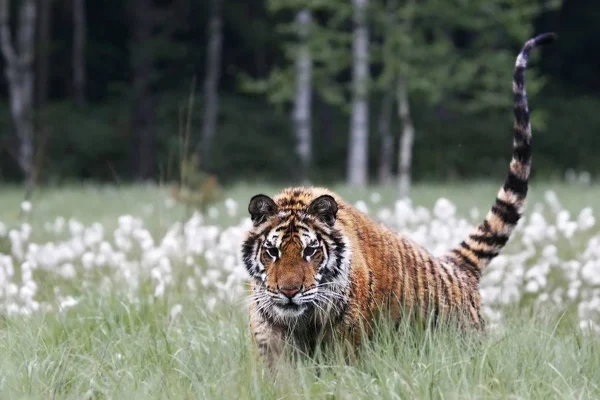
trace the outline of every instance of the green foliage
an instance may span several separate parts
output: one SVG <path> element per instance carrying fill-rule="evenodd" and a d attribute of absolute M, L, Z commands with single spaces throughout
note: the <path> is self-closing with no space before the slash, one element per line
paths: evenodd
<path fill-rule="evenodd" d="M 375 61 L 380 63 L 382 71 L 376 85 L 385 91 L 400 74 L 408 83 L 410 92 L 428 100 L 432 107 L 441 104 L 460 112 L 478 112 L 510 107 L 511 103 L 506 84 L 514 65 L 516 51 L 534 32 L 532 20 L 543 11 L 559 6 L 560 2 L 551 2 L 543 6 L 531 3 L 518 3 L 506 0 L 451 1 L 431 0 L 421 2 L 388 0 L 385 6 L 373 7 L 375 33 L 381 40 L 381 51 Z M 538 93 L 544 82 L 536 76 L 534 70 L 529 70 L 528 90 L 530 94 Z M 533 55 L 534 60 L 540 55 Z"/>
<path fill-rule="evenodd" d="M 593 51 L 600 27 L 596 22 L 600 7 L 594 2 L 491 0 L 440 0 L 412 1 L 372 0 L 369 17 L 371 41 L 371 132 L 375 132 L 382 91 L 393 87 L 394 76 L 401 72 L 407 75 L 416 134 L 413 172 L 416 179 L 476 178 L 504 172 L 510 151 L 511 107 L 511 75 L 517 51 L 528 36 L 553 29 L 559 32 L 559 42 L 533 53 L 527 77 L 535 144 L 534 173 L 547 176 L 562 176 L 568 167 L 600 174 L 596 160 L 599 93 L 597 70 L 598 52 Z M 294 92 L 292 63 L 297 48 L 294 21 L 296 11 L 305 6 L 314 13 L 310 47 L 314 61 L 313 150 L 312 181 L 340 180 L 344 175 L 348 132 L 348 85 L 350 81 L 352 12 L 351 2 L 338 0 L 268 0 L 253 2 L 231 0 L 223 8 L 223 42 L 218 129 L 211 172 L 223 183 L 244 179 L 290 181 L 297 165 L 290 119 L 290 101 Z M 48 104 L 36 111 L 37 144 L 47 138 L 40 178 L 43 183 L 88 180 L 120 182 L 130 179 L 132 147 L 131 24 L 125 1 L 88 1 L 87 84 L 88 107 L 76 108 L 70 100 L 72 36 L 70 2 L 53 2 Z M 151 44 L 157 56 L 153 80 L 158 182 L 177 180 L 180 110 L 189 95 L 190 83 L 195 76 L 200 99 L 206 51 L 207 1 L 155 1 L 162 17 Z M 3 77 L 0 91 L 0 180 L 13 182 L 21 179 L 8 103 L 6 81 Z M 203 106 L 199 102 L 192 111 L 191 148 L 199 141 Z M 378 135 L 370 134 L 369 160 L 373 176 L 379 159 Z M 397 142 L 398 125 L 396 120 L 391 126 Z"/>

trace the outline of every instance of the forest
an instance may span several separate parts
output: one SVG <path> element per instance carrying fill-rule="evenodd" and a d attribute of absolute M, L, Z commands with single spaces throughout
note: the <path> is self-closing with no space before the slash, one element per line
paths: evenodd
<path fill-rule="evenodd" d="M 371 182 L 391 182 L 404 172 L 408 179 L 430 181 L 477 179 L 503 173 L 510 153 L 512 116 L 511 74 L 517 52 L 528 37 L 547 31 L 557 32 L 559 41 L 534 53 L 526 76 L 535 139 L 534 174 L 549 179 L 563 179 L 566 173 L 598 174 L 600 166 L 595 156 L 600 146 L 596 128 L 600 125 L 600 56 L 593 46 L 600 36 L 600 4 L 592 1 L 516 0 L 361 0 L 345 1 L 223 0 L 3 0 L 0 12 L 2 43 L 0 94 L 0 181 L 54 184 L 83 180 L 101 182 L 144 181 L 167 182 L 179 179 L 184 165 L 212 175 L 221 182 L 293 180 L 319 182 L 343 181 L 361 186 Z"/>

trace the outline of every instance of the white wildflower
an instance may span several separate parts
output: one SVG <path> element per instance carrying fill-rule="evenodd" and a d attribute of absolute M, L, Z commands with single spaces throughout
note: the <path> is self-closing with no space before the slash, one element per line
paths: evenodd
<path fill-rule="evenodd" d="M 175 304 L 171 309 L 169 314 L 171 319 L 175 319 L 183 310 L 183 306 L 180 304 Z"/>
<path fill-rule="evenodd" d="M 433 211 L 434 215 L 442 221 L 447 221 L 455 215 L 456 209 L 455 205 L 446 198 L 441 198 L 436 201 Z"/>
<path fill-rule="evenodd" d="M 21 202 L 21 210 L 25 213 L 29 213 L 32 209 L 32 204 L 30 201 L 24 200 L 26 201 Z"/>
<path fill-rule="evenodd" d="M 365 201 L 359 200 L 359 201 L 355 203 L 355 207 L 360 211 L 366 214 L 370 213 L 369 212 L 369 209 Z"/>
<path fill-rule="evenodd" d="M 230 198 L 227 198 L 224 203 L 225 206 L 229 215 L 229 216 L 233 217 L 237 215 L 238 207 L 238 203 L 234 200 Z"/>

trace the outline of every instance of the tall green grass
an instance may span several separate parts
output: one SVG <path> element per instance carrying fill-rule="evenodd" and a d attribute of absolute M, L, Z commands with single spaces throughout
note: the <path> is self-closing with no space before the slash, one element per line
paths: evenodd
<path fill-rule="evenodd" d="M 358 360 L 345 361 L 338 351 L 325 360 L 303 359 L 282 364 L 277 375 L 272 375 L 256 362 L 254 350 L 249 338 L 245 313 L 241 309 L 220 307 L 215 313 L 207 313 L 201 304 L 184 303 L 182 313 L 172 318 L 165 302 L 132 304 L 117 298 L 88 299 L 65 314 L 40 314 L 27 319 L 4 318 L 0 331 L 0 398 L 70 398 L 152 399 L 157 398 L 247 399 L 314 398 L 365 399 L 497 399 L 532 398 L 591 399 L 600 397 L 600 338 L 586 335 L 576 328 L 576 323 L 559 325 L 560 315 L 531 316 L 515 311 L 507 318 L 509 322 L 503 333 L 492 333 L 475 341 L 452 330 L 420 332 L 407 325 L 395 330 L 383 323 L 373 341 L 367 342 Z"/>

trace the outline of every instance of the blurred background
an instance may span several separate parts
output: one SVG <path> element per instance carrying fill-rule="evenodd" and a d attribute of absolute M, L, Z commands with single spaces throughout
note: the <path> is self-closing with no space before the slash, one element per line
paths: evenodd
<path fill-rule="evenodd" d="M 511 149 L 511 76 L 516 55 L 527 38 L 549 30 L 559 33 L 559 42 L 533 53 L 526 79 L 533 117 L 535 179 L 564 179 L 565 175 L 589 181 L 599 171 L 600 56 L 594 47 L 600 37 L 600 3 L 582 0 L 557 1 L 547 0 L 355 0 L 351 1 L 221 0 L 1 0 L 0 127 L 0 182 L 25 182 L 29 187 L 74 182 L 186 181 L 190 187 L 213 182 L 307 182 L 325 184 L 338 181 L 361 187 L 368 183 L 398 183 L 400 192 L 407 193 L 411 181 L 433 182 L 477 179 L 493 176 L 499 183 L 506 169 Z"/>

